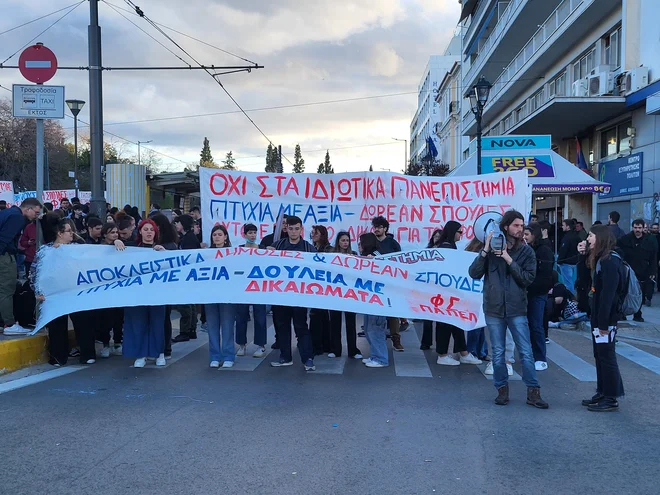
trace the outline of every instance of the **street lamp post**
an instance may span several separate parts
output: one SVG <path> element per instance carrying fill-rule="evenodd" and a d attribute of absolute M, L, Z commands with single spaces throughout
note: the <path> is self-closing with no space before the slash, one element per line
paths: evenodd
<path fill-rule="evenodd" d="M 404 155 L 404 168 L 403 173 L 405 174 L 407 169 L 408 163 L 408 140 L 406 139 L 392 138 L 393 140 L 401 142 L 404 142 L 405 146 Z"/>
<path fill-rule="evenodd" d="M 138 139 L 137 143 L 138 147 L 138 165 L 141 165 L 141 163 L 140 148 L 141 144 L 147 144 L 152 142 L 152 140 L 146 141 L 139 141 Z"/>
<path fill-rule="evenodd" d="M 85 102 L 81 100 L 66 100 L 66 103 L 74 117 L 74 179 L 75 193 L 77 198 L 79 195 L 78 162 L 78 145 L 77 130 L 78 114 L 82 109 L 85 104 Z"/>
<path fill-rule="evenodd" d="M 482 123 L 483 111 L 488 99 L 490 90 L 492 87 L 491 83 L 486 80 L 484 76 L 482 76 L 469 93 L 469 97 L 471 110 L 475 116 L 477 127 L 477 174 L 481 176 L 482 135 Z"/>

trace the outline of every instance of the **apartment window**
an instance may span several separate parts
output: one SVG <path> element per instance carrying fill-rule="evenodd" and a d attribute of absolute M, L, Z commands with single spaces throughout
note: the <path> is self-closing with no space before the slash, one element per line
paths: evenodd
<path fill-rule="evenodd" d="M 573 68 L 573 80 L 576 81 L 580 79 L 586 78 L 595 67 L 595 49 L 592 49 L 580 59 L 574 63 Z"/>
<path fill-rule="evenodd" d="M 613 155 L 626 151 L 630 149 L 630 138 L 628 135 L 628 128 L 632 126 L 632 121 L 630 120 L 601 131 L 601 158 L 607 157 Z"/>
<path fill-rule="evenodd" d="M 512 113 L 509 113 L 504 119 L 504 133 L 512 127 Z"/>
<path fill-rule="evenodd" d="M 515 123 L 518 123 L 522 121 L 525 117 L 524 111 L 525 105 L 523 104 L 522 106 L 518 107 L 515 111 Z"/>
<path fill-rule="evenodd" d="M 611 66 L 612 68 L 616 68 L 620 67 L 621 51 L 621 27 L 604 38 L 604 49 L 603 53 L 604 59 L 604 63 Z"/>
<path fill-rule="evenodd" d="M 552 98 L 556 96 L 566 96 L 566 73 L 564 72 L 548 84 L 548 99 Z"/>

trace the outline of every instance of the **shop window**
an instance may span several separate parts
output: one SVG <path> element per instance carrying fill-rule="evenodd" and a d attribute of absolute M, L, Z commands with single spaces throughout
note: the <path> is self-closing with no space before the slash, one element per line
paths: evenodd
<path fill-rule="evenodd" d="M 628 130 L 632 125 L 632 121 L 627 121 L 615 126 L 601 131 L 601 158 L 603 158 L 624 152 L 630 149 L 630 136 L 628 136 Z"/>

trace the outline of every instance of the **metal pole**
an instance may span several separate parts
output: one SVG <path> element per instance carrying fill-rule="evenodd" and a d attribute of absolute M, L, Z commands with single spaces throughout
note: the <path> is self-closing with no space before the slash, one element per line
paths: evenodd
<path fill-rule="evenodd" d="M 75 193 L 76 197 L 79 197 L 79 190 L 78 169 L 78 147 L 77 128 L 77 124 L 78 120 L 77 115 L 74 118 L 74 183 Z"/>
<path fill-rule="evenodd" d="M 98 0 L 90 0 L 90 23 L 88 31 L 89 71 L 90 111 L 90 159 L 91 181 L 91 195 L 90 212 L 102 217 L 105 212 L 106 205 L 103 192 L 101 171 L 104 161 L 103 136 L 102 76 L 101 31 L 98 22 Z"/>
<path fill-rule="evenodd" d="M 44 119 L 37 119 L 36 122 L 36 191 L 38 201 L 43 201 L 44 181 Z"/>
<path fill-rule="evenodd" d="M 408 165 L 408 140 L 404 140 L 405 147 L 404 154 L 404 168 L 403 172 L 406 173 Z"/>
<path fill-rule="evenodd" d="M 46 190 L 50 190 L 49 169 L 49 157 L 48 148 L 49 147 L 45 146 L 44 151 L 44 187 Z"/>
<path fill-rule="evenodd" d="M 278 161 L 278 173 L 283 173 L 282 158 L 282 148 L 280 144 L 278 147 L 278 156 L 279 154 Z"/>
<path fill-rule="evenodd" d="M 476 114 L 477 130 L 477 175 L 481 175 L 481 164 L 482 158 L 481 160 L 482 150 L 482 111 L 483 110 L 479 109 Z"/>
<path fill-rule="evenodd" d="M 141 165 L 140 148 L 140 142 L 139 139 L 137 143 L 138 145 L 138 165 Z"/>

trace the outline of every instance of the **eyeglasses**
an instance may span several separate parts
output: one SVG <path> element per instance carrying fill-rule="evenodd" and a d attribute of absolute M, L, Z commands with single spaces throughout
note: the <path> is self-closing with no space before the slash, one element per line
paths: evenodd
<path fill-rule="evenodd" d="M 457 233 L 458 234 L 462 235 L 463 233 L 463 231 L 462 230 L 458 230 Z"/>

